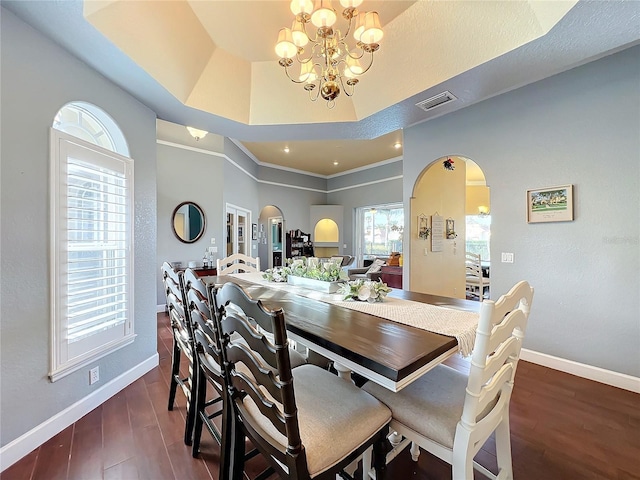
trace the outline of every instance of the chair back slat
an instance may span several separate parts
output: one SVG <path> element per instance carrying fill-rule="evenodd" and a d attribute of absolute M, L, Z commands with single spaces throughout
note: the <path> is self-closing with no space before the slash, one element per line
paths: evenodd
<path fill-rule="evenodd" d="M 183 278 L 183 283 L 185 291 L 185 295 L 190 290 L 197 292 L 198 296 L 204 301 L 208 304 L 207 287 L 205 282 L 190 268 L 189 268 L 184 271 Z"/>
<path fill-rule="evenodd" d="M 283 309 L 269 310 L 258 300 L 254 300 L 238 285 L 230 281 L 215 291 L 216 302 L 221 308 L 219 317 L 225 374 L 228 380 L 235 410 L 247 427 L 255 431 L 264 432 L 265 420 L 286 437 L 286 450 L 289 454 L 302 451 L 293 383 Z M 244 399 L 248 394 L 264 418 L 258 418 L 248 412 Z M 272 444 L 272 452 L 280 461 L 284 461 L 282 443 Z M 231 303 L 238 307 L 247 315 L 238 315 L 236 310 L 225 311 L 224 306 Z M 272 341 L 250 323 L 251 320 L 273 336 Z M 270 394 L 271 398 L 266 397 L 265 390 Z M 239 335 L 242 340 L 236 339 Z"/>
<path fill-rule="evenodd" d="M 464 404 L 461 425 L 471 431 L 476 428 L 476 424 L 492 421 L 498 416 L 509 402 L 523 338 L 533 296 L 533 289 L 524 281 L 517 284 L 496 302 L 484 301 L 481 307 L 479 320 Z"/>
<path fill-rule="evenodd" d="M 496 351 L 504 342 L 513 337 L 522 339 L 526 328 L 527 316 L 522 310 L 518 309 L 510 312 L 504 317 L 502 321 L 493 327 L 491 335 L 488 338 L 487 350 L 490 354 Z"/>
<path fill-rule="evenodd" d="M 221 334 L 230 336 L 235 333 L 239 333 L 244 341 L 253 351 L 257 352 L 260 356 L 269 366 L 275 370 L 277 362 L 276 353 L 276 347 L 268 337 L 266 332 L 262 332 L 254 327 L 251 323 L 250 318 L 239 314 L 234 310 L 224 309 L 224 317 L 221 323 Z"/>
<path fill-rule="evenodd" d="M 254 258 L 244 254 L 237 253 L 217 260 L 217 275 L 225 275 L 233 273 L 254 272 L 252 273 L 260 272 L 260 258 L 256 257 Z"/>
<path fill-rule="evenodd" d="M 500 369 L 492 376 L 487 384 L 483 386 L 477 398 L 477 407 L 478 415 L 474 421 L 479 422 L 492 410 L 502 408 L 503 402 L 507 401 L 508 397 L 505 392 L 510 392 L 512 385 L 510 382 L 515 369 L 513 363 L 507 363 L 502 365 Z M 491 410 L 485 411 L 489 406 L 493 406 Z M 499 403 L 499 400 L 504 401 Z"/>
<path fill-rule="evenodd" d="M 184 305 L 186 303 L 185 294 L 183 287 L 183 271 L 176 271 L 168 262 L 164 262 L 161 268 L 164 288 L 166 293 L 168 287 Z"/>
<path fill-rule="evenodd" d="M 210 375 L 212 374 L 218 377 L 218 385 L 221 381 L 221 366 L 222 361 L 220 353 L 220 346 L 219 337 L 215 324 L 212 320 L 213 314 L 208 297 L 206 284 L 193 270 L 188 269 L 184 272 L 183 283 L 186 291 L 187 311 L 194 334 L 194 344 L 200 357 L 204 356 L 202 363 Z M 218 368 L 210 366 L 209 358 L 213 363 L 218 365 Z"/>
<path fill-rule="evenodd" d="M 482 278 L 481 257 L 479 254 L 474 254 L 466 251 L 465 267 L 467 276 L 472 276 Z"/>
<path fill-rule="evenodd" d="M 517 360 L 521 346 L 520 340 L 514 336 L 511 336 L 499 345 L 494 354 L 489 357 L 484 368 L 482 370 L 482 375 L 478 376 L 478 388 L 487 383 L 506 363 L 510 363 Z M 475 383 L 471 388 L 476 388 Z"/>
<path fill-rule="evenodd" d="M 265 395 L 260 387 L 265 385 L 263 382 L 256 382 L 255 378 L 248 375 L 242 371 L 234 370 L 231 374 L 231 383 L 234 389 L 250 397 L 262 415 L 268 418 L 271 424 L 279 431 L 281 435 L 286 436 L 286 421 L 282 412 L 282 404 L 270 396 Z M 245 406 L 246 398 L 243 398 L 242 403 L 237 405 L 245 412 L 245 415 L 249 416 Z"/>

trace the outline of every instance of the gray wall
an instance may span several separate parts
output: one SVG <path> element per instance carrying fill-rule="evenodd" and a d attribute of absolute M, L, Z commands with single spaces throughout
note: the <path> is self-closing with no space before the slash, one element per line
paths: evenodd
<path fill-rule="evenodd" d="M 428 163 L 444 155 L 462 155 L 475 161 L 484 171 L 491 194 L 492 229 L 491 234 L 491 283 L 492 297 L 505 292 L 519 280 L 528 280 L 536 291 L 524 347 L 536 351 L 626 374 L 640 376 L 640 169 L 640 47 L 635 47 L 597 61 L 406 130 L 404 134 L 404 203 L 408 210 L 410 196 L 417 178 Z M 526 224 L 525 190 L 559 184 L 574 184 L 575 221 L 563 223 Z M 500 252 L 514 252 L 515 264 L 500 264 Z"/>
<path fill-rule="evenodd" d="M 157 292 L 157 305 L 164 305 L 165 299 L 160 274 L 160 267 L 164 261 L 182 261 L 185 266 L 192 260 L 201 262 L 206 248 L 211 245 L 211 238 L 215 238 L 219 252 L 223 252 L 225 240 L 223 236 L 224 216 L 221 209 L 223 193 L 220 187 L 225 161 L 223 157 L 209 155 L 176 147 L 159 144 L 157 148 L 157 180 L 158 190 L 157 213 L 157 270 L 158 278 L 156 282 Z M 194 243 L 183 243 L 175 236 L 172 226 L 172 214 L 177 205 L 186 201 L 195 202 L 201 207 L 205 215 L 206 224 L 203 236 Z"/>
<path fill-rule="evenodd" d="M 277 183 L 262 180 L 263 174 L 269 178 L 278 178 L 276 174 L 258 165 L 228 139 L 211 134 L 197 142 L 186 134 L 186 127 L 159 120 L 157 153 L 158 161 L 158 200 L 157 211 L 158 233 L 158 253 L 156 261 L 156 306 L 164 305 L 165 298 L 159 273 L 163 261 L 200 261 L 211 238 L 215 236 L 219 258 L 225 255 L 226 203 L 251 210 L 251 223 L 257 223 L 263 206 L 274 205 L 281 208 L 284 216 L 286 229 L 309 229 L 310 205 L 325 202 L 326 180 L 284 171 Z M 171 227 L 171 215 L 178 204 L 187 200 L 197 202 L 205 211 L 207 226 L 203 237 L 192 244 L 185 244 L 176 238 Z M 257 241 L 252 241 L 251 256 L 258 256 Z M 252 238 L 248 229 L 248 239 Z"/>
<path fill-rule="evenodd" d="M 2 9 L 1 14 L 1 218 L 2 240 L 0 285 L 2 300 L 0 308 L 1 334 L 0 445 L 5 445 L 81 399 L 156 353 L 155 279 L 156 273 L 156 179 L 155 114 L 123 91 Z M 135 342 L 53 383 L 48 381 L 49 361 L 50 299 L 49 267 L 50 257 L 49 222 L 49 130 L 56 112 L 65 104 L 74 100 L 90 102 L 104 109 L 122 129 L 128 141 L 135 171 Z M 95 365 L 100 366 L 100 382 L 88 386 L 88 370 Z"/>

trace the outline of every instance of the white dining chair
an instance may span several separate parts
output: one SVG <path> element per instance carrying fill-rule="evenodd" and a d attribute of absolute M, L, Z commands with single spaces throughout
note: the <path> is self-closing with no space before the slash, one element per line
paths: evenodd
<path fill-rule="evenodd" d="M 482 303 L 469 376 L 441 364 L 400 391 L 395 393 L 372 382 L 367 382 L 362 388 L 387 405 L 392 411 L 391 429 L 413 442 L 411 450 L 413 459 L 417 461 L 420 447 L 452 465 L 452 480 L 472 480 L 474 468 L 490 478 L 503 480 L 513 478 L 511 456 L 509 418 L 509 406 L 523 338 L 527 323 L 534 291 L 527 282 L 521 281 L 496 302 L 489 300 Z M 473 460 L 476 454 L 495 430 L 498 473 L 494 474 Z"/>
<path fill-rule="evenodd" d="M 488 295 L 490 287 L 490 279 L 483 276 L 483 272 L 481 262 L 481 256 L 477 254 L 466 252 L 465 270 L 466 278 L 466 291 L 473 297 L 477 296 L 479 300 L 483 300 L 485 297 L 485 288 Z"/>
<path fill-rule="evenodd" d="M 217 275 L 225 275 L 235 273 L 251 272 L 255 273 L 260 272 L 260 257 L 253 258 L 244 254 L 237 253 L 217 260 Z"/>

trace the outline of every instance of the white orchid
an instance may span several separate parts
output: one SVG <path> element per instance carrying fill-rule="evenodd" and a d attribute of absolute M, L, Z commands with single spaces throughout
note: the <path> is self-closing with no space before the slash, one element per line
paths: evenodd
<path fill-rule="evenodd" d="M 381 302 L 383 299 L 391 290 L 386 284 L 380 281 L 360 280 L 355 280 L 342 284 L 338 292 L 343 295 L 345 300 L 353 300 L 366 301 L 370 303 Z"/>

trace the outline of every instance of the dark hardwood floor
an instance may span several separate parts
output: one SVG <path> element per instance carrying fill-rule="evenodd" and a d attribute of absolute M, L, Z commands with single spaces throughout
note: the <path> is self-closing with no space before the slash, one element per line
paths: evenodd
<path fill-rule="evenodd" d="M 219 448 L 205 430 L 203 438 L 201 459 L 193 459 L 189 448 L 183 442 L 185 398 L 179 393 L 175 410 L 167 411 L 171 337 L 166 314 L 158 314 L 158 346 L 160 365 L 0 474 L 1 480 L 90 480 L 169 479 L 184 480 L 217 479 Z M 640 395 L 522 361 L 519 365 L 511 407 L 511 429 L 514 476 L 516 480 L 589 479 L 629 480 L 640 479 Z M 447 464 L 424 452 L 417 463 L 412 461 L 407 449 L 389 464 L 388 473 L 389 480 L 437 480 L 450 478 L 451 470 Z M 495 466 L 495 447 L 490 439 L 475 459 L 492 470 Z M 249 476 L 262 470 L 264 460 L 257 457 L 250 462 Z M 447 363 L 463 371 L 468 371 L 468 362 L 456 356 Z M 476 473 L 476 479 L 485 478 Z"/>

